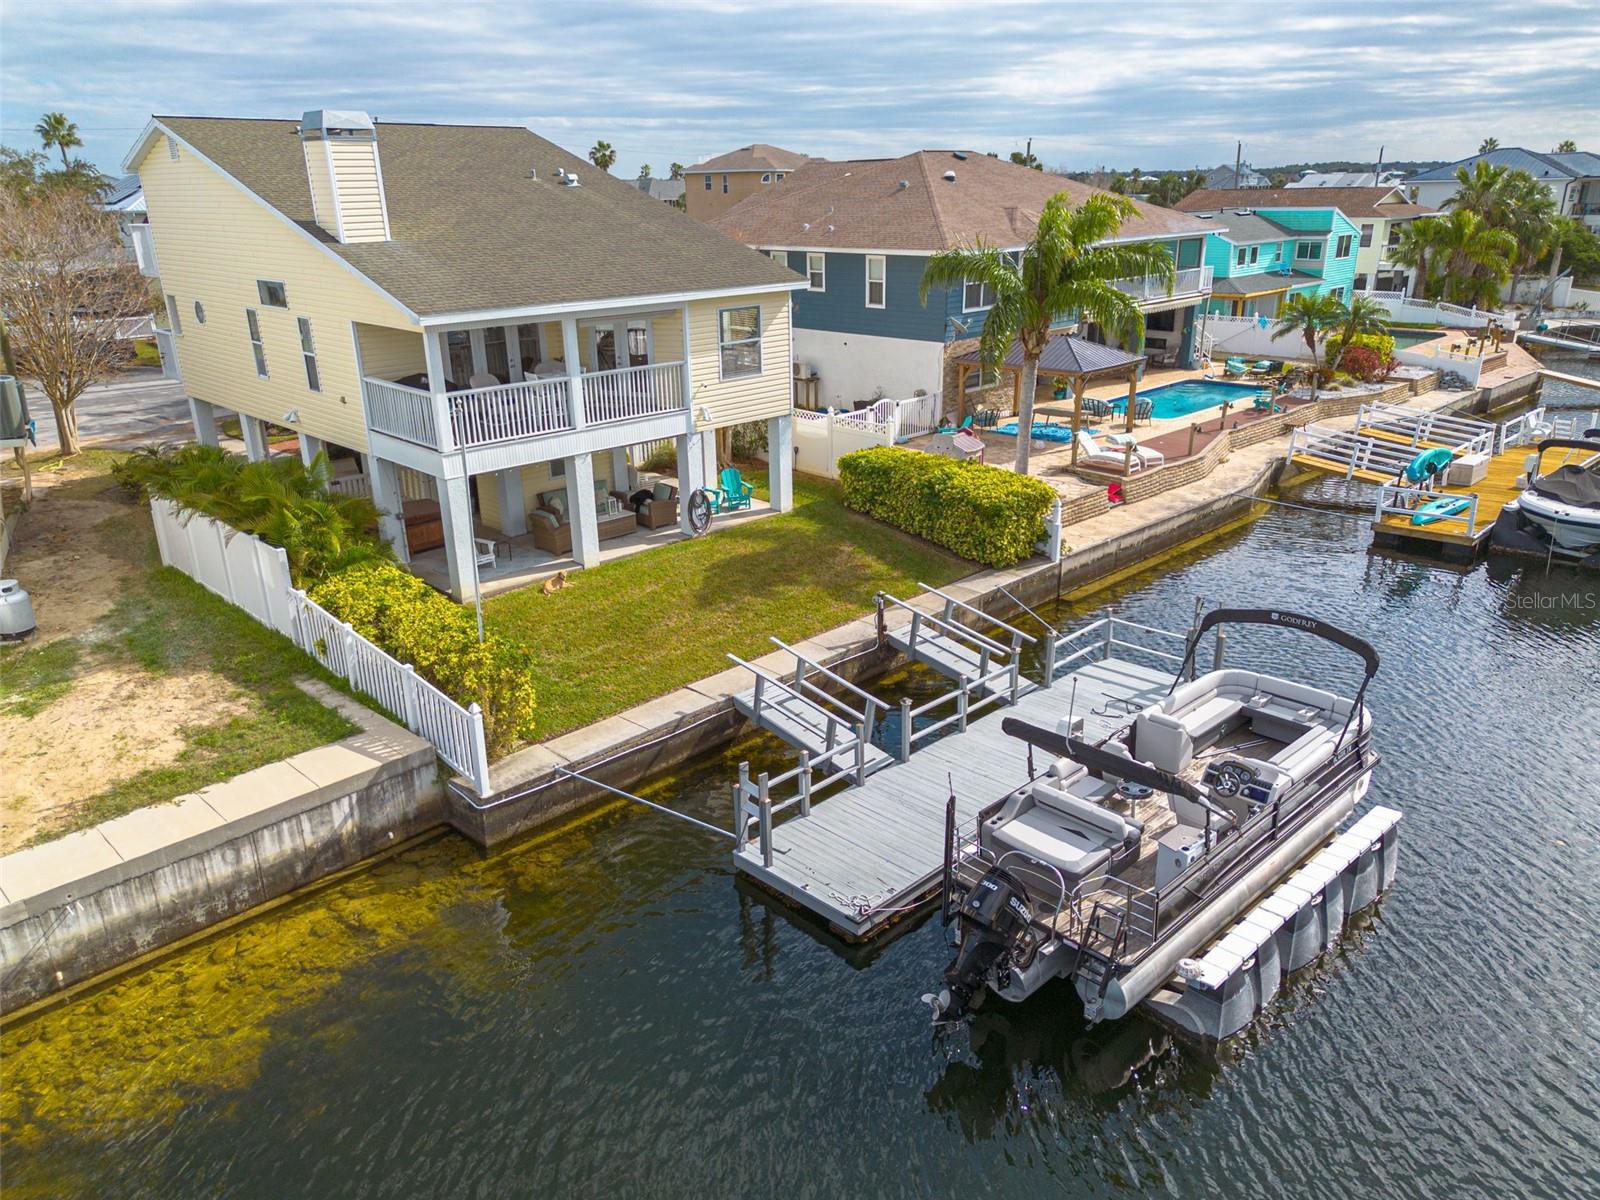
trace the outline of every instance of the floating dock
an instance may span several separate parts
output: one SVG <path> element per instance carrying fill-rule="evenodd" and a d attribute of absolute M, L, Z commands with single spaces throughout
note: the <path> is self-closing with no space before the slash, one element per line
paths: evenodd
<path fill-rule="evenodd" d="M 1002 624 L 1003 641 L 955 622 L 961 602 L 946 598 L 945 616 L 921 613 L 913 624 L 885 634 L 887 642 L 954 681 L 955 689 L 918 707 L 888 704 L 798 657 L 796 673 L 779 676 L 751 667 L 758 684 L 735 703 L 760 726 L 782 737 L 802 753 L 799 767 L 776 776 L 742 777 L 734 790 L 737 869 L 781 896 L 815 913 L 850 941 L 868 938 L 931 898 L 941 883 L 945 857 L 946 805 L 953 795 L 957 825 L 967 823 L 1027 775 L 1029 747 L 1001 732 L 1000 710 L 1051 729 L 1064 721 L 1082 721 L 1082 737 L 1098 742 L 1126 724 L 1131 715 L 1167 693 L 1181 659 L 1183 636 L 1108 616 L 1045 648 L 1041 673 L 1050 685 L 1021 677 L 1021 647 L 1034 639 Z M 875 731 L 897 751 L 891 753 L 872 741 Z M 824 700 L 816 693 L 830 691 L 849 698 Z M 889 609 L 911 607 L 887 597 Z M 1139 643 L 1161 640 L 1161 649 Z"/>

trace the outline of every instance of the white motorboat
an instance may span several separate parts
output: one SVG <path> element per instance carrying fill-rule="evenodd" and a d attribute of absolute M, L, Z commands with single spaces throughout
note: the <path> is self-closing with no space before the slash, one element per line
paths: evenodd
<path fill-rule="evenodd" d="M 1600 551 L 1600 441 L 1556 438 L 1541 441 L 1528 471 L 1528 486 L 1513 503 L 1524 521 L 1541 532 L 1555 549 L 1583 557 Z M 1546 474 L 1542 468 L 1545 453 L 1553 448 L 1580 451 L 1576 461 L 1566 461 Z"/>

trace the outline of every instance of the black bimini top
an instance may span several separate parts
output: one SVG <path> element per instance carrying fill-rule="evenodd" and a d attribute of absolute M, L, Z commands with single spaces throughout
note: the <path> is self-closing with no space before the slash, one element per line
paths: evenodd
<path fill-rule="evenodd" d="M 1531 482 L 1531 489 L 1537 494 L 1558 502 L 1574 506 L 1600 508 L 1600 467 L 1587 467 L 1575 465 L 1565 465 L 1545 475 L 1541 475 Z"/>

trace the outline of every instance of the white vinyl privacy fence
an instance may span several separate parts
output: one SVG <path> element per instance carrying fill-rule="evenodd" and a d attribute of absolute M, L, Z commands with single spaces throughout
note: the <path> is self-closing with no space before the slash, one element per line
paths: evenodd
<path fill-rule="evenodd" d="M 162 562 L 179 570 L 277 632 L 354 687 L 380 703 L 414 733 L 433 745 L 440 758 L 470 781 L 480 796 L 490 794 L 489 770 L 482 713 L 477 704 L 465 708 L 418 675 L 413 667 L 389 655 L 293 586 L 285 551 L 198 513 L 185 517 L 171 501 L 155 498 L 150 505 Z"/>
<path fill-rule="evenodd" d="M 929 433 L 939 427 L 942 410 L 941 394 L 935 393 L 901 400 L 884 399 L 854 411 L 831 409 L 826 411 L 794 410 L 794 438 L 796 450 L 796 469 L 828 478 L 837 478 L 837 460 L 844 454 L 867 447 L 895 445 Z"/>

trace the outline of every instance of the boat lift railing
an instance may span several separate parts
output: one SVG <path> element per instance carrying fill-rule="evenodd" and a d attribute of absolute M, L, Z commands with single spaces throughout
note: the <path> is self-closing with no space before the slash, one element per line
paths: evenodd
<path fill-rule="evenodd" d="M 1113 609 L 1108 609 L 1106 615 L 1066 634 L 1046 636 L 1043 656 L 1045 685 L 1049 686 L 1062 674 L 1088 662 L 1103 661 L 1114 656 L 1119 649 L 1160 660 L 1164 663 L 1183 664 L 1188 635 L 1118 617 Z M 1153 640 L 1157 645 L 1145 644 Z M 1197 601 L 1197 613 L 1201 602 Z"/>
<path fill-rule="evenodd" d="M 856 781 L 861 774 L 860 744 L 842 743 L 833 749 L 814 756 L 808 751 L 801 751 L 799 763 L 789 770 L 776 775 L 764 771 L 752 778 L 748 761 L 740 764 L 738 780 L 733 788 L 735 854 L 743 850 L 753 837 L 758 841 L 762 862 L 765 867 L 772 866 L 774 853 L 772 839 L 775 817 L 796 808 L 800 819 L 809 816 L 813 799 L 819 791 L 835 783 L 847 780 Z M 820 779 L 815 778 L 818 769 L 832 765 L 842 758 L 851 760 L 851 767 L 836 770 Z M 792 784 L 794 793 L 784 796 L 779 793 Z"/>
<path fill-rule="evenodd" d="M 908 658 L 917 661 L 919 644 L 927 637 L 942 636 L 968 651 L 977 659 L 976 670 L 968 680 L 967 686 L 976 688 L 993 677 L 991 663 L 1001 663 L 1003 672 L 1009 676 L 1008 692 L 1013 703 L 1020 697 L 1022 645 L 1034 641 L 1032 637 L 1001 622 L 995 622 L 1013 634 L 1010 646 L 954 620 L 928 613 L 888 593 L 880 592 L 878 596 L 879 628 L 884 628 L 884 615 L 889 607 L 897 607 L 911 613 L 907 642 Z M 993 618 L 960 601 L 946 596 L 946 613 L 957 606 L 968 609 L 993 622 Z"/>
<path fill-rule="evenodd" d="M 1012 648 L 1018 651 L 1023 644 L 1033 644 L 1037 641 L 1035 637 L 967 602 L 959 599 L 935 587 L 919 582 L 918 586 L 926 592 L 943 600 L 942 620 L 948 624 L 956 624 L 958 611 L 965 613 L 1002 630 L 1010 636 Z"/>
<path fill-rule="evenodd" d="M 1015 703 L 1018 669 L 1015 663 L 1003 662 L 992 670 L 974 676 L 962 675 L 954 689 L 914 707 L 909 697 L 902 697 L 900 704 L 900 761 L 906 761 L 919 743 L 932 740 L 943 731 L 953 728 L 964 733 L 971 718 L 987 708 L 1004 703 Z M 917 727 L 917 721 L 952 703 L 955 711 Z"/>
<path fill-rule="evenodd" d="M 1404 485 L 1385 484 L 1379 486 L 1374 512 L 1374 521 L 1380 521 L 1388 515 L 1412 520 L 1423 505 L 1443 500 L 1460 499 L 1468 502 L 1461 510 L 1453 513 L 1440 511 L 1428 514 L 1427 525 L 1448 522 L 1464 525 L 1468 537 L 1476 537 L 1479 497 L 1477 492 L 1458 497 L 1450 493 L 1441 493 Z"/>
<path fill-rule="evenodd" d="M 1417 410 L 1401 406 L 1374 403 L 1364 405 L 1358 410 L 1355 431 L 1358 435 L 1366 428 L 1409 439 L 1412 450 L 1419 449 L 1425 441 L 1447 446 L 1461 454 L 1478 453 L 1493 453 L 1497 438 L 1497 428 L 1489 422 L 1437 412 Z"/>
<path fill-rule="evenodd" d="M 1291 462 L 1297 454 L 1317 458 L 1344 468 L 1344 477 L 1351 480 L 1360 469 L 1396 477 L 1415 456 L 1407 447 L 1381 439 L 1361 435 L 1353 431 L 1325 425 L 1310 424 L 1292 429 L 1287 455 Z"/>

